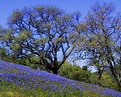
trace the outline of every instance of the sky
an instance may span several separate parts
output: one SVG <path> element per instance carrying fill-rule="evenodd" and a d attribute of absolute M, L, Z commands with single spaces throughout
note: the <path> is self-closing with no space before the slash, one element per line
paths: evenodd
<path fill-rule="evenodd" d="M 19 9 L 23 9 L 25 7 L 29 7 L 29 8 L 41 5 L 50 5 L 55 6 L 59 8 L 64 10 L 65 12 L 70 13 L 77 11 L 80 11 L 82 15 L 82 17 L 86 16 L 86 15 L 90 9 L 90 5 L 91 6 L 97 2 L 104 2 L 108 3 L 110 2 L 114 3 L 115 6 L 117 11 L 121 11 L 120 8 L 121 10 L 121 0 L 0 0 L 0 26 L 1 24 L 4 28 L 6 26 L 8 18 L 12 13 L 14 10 Z"/>
<path fill-rule="evenodd" d="M 82 15 L 82 17 L 85 17 L 90 9 L 90 5 L 91 6 L 98 2 L 103 3 L 103 2 L 108 3 L 113 3 L 115 6 L 117 12 L 121 11 L 121 0 L 0 0 L 0 25 L 4 26 L 2 27 L 7 27 L 7 23 L 8 19 L 14 10 L 18 9 L 22 9 L 26 7 L 30 7 L 29 8 L 41 5 L 49 5 L 56 6 L 56 7 L 61 9 L 68 13 L 72 13 L 76 11 L 80 11 Z M 77 64 L 81 64 L 81 66 L 86 64 L 85 61 L 78 61 Z"/>

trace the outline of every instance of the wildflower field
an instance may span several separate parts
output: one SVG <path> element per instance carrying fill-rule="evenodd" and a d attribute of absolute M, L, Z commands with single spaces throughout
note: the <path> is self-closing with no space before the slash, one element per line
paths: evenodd
<path fill-rule="evenodd" d="M 0 62 L 0 97 L 121 97 L 121 92 L 119 92 L 115 90 L 112 89 L 99 87 L 98 85 L 89 84 L 82 82 L 77 81 L 68 79 L 60 76 L 59 75 L 55 75 L 44 71 L 36 70 L 26 66 L 24 66 L 17 64 L 1 61 Z"/>

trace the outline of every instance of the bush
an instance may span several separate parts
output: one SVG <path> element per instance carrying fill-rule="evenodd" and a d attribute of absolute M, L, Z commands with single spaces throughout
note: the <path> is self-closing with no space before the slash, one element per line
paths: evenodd
<path fill-rule="evenodd" d="M 59 73 L 60 75 L 68 78 L 80 81 L 86 82 L 90 82 L 90 79 L 91 73 L 88 69 L 84 69 L 87 67 L 81 68 L 80 66 L 74 65 L 68 64 L 70 63 L 65 62 L 61 68 L 60 67 Z"/>

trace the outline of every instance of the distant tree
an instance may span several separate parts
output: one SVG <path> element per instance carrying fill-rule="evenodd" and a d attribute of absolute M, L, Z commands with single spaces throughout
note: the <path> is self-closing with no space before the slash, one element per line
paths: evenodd
<path fill-rule="evenodd" d="M 47 69 L 51 71 L 55 74 L 57 74 L 59 69 L 66 60 L 71 54 L 75 48 L 78 40 L 78 37 L 80 37 L 76 31 L 76 26 L 78 23 L 80 16 L 78 13 L 72 15 L 66 14 L 61 10 L 55 7 L 51 6 L 38 6 L 40 7 L 30 8 L 31 9 L 26 8 L 20 11 L 21 10 L 17 10 L 13 12 L 12 16 L 10 16 L 8 24 L 9 24 L 9 30 L 8 30 L 6 35 L 6 39 L 5 39 L 12 54 L 13 53 L 15 55 L 15 59 L 18 59 L 24 57 L 28 59 L 30 63 L 32 63 L 42 65 L 46 67 Z M 39 60 L 34 60 L 34 58 L 37 59 Z"/>
<path fill-rule="evenodd" d="M 91 10 L 86 18 L 86 29 L 87 31 L 86 36 L 87 36 L 85 49 L 88 51 L 88 57 L 91 57 L 91 60 L 97 64 L 99 64 L 95 66 L 98 68 L 99 68 L 99 73 L 101 69 L 105 68 L 104 67 L 106 63 L 109 67 L 112 73 L 112 74 L 117 82 L 118 85 L 121 90 L 121 76 L 119 76 L 121 72 L 120 73 L 121 69 L 117 68 L 121 64 L 116 60 L 119 60 L 120 54 L 119 56 L 120 51 L 121 50 L 117 49 L 120 45 L 121 39 L 121 19 L 120 14 L 116 15 L 112 12 L 114 12 L 114 8 L 112 4 L 101 4 L 97 3 L 97 4 L 90 8 L 93 10 Z"/>
<path fill-rule="evenodd" d="M 88 58 L 87 59 L 88 59 L 88 64 L 89 66 L 95 66 L 98 74 L 98 79 L 100 81 L 103 71 L 108 68 L 107 64 L 108 64 L 107 61 L 105 60 L 104 55 L 102 52 L 99 48 L 97 48 L 95 49 L 95 47 L 93 48 L 93 47 L 89 48 L 86 49 L 86 53 L 88 53 Z M 92 42 L 90 42 L 92 44 Z M 94 41 L 93 41 L 94 42 Z M 96 41 L 95 42 L 96 42 Z M 96 44 L 96 43 L 95 43 Z M 90 44 L 89 44 L 90 45 Z M 95 45 L 96 46 L 96 45 Z"/>

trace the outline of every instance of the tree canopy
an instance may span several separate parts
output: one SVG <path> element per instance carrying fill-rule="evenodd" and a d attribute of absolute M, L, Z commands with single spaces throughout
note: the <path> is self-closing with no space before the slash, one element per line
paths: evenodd
<path fill-rule="evenodd" d="M 79 37 L 77 32 L 76 29 L 77 22 L 79 22 L 79 17 L 80 19 L 79 13 L 71 14 L 73 15 L 67 14 L 58 8 L 51 6 L 38 6 L 40 7 L 30 8 L 26 8 L 22 10 L 15 10 L 10 18 L 8 23 L 10 28 L 11 29 L 7 30 L 7 34 L 5 38 L 7 43 L 7 44 L 12 52 L 15 56 L 15 58 L 20 58 L 25 57 L 32 63 L 33 63 L 46 66 L 46 68 L 50 70 L 55 74 L 57 74 L 57 71 L 66 60 L 72 52 L 76 46 L 77 38 L 78 37 Z M 32 57 L 39 59 L 35 61 Z"/>
<path fill-rule="evenodd" d="M 9 18 L 8 21 L 8 27 L 5 29 L 1 27 L 0 28 L 0 54 L 4 55 L 0 58 L 4 59 L 8 55 L 10 55 L 9 59 L 17 60 L 18 59 L 22 60 L 22 62 L 28 63 L 28 61 L 33 64 L 36 64 L 41 70 L 41 66 L 43 66 L 49 71 L 55 73 L 53 74 L 57 74 L 59 69 L 70 56 L 75 57 L 70 60 L 73 60 L 79 58 L 86 59 L 89 64 L 89 66 L 95 66 L 98 71 L 97 71 L 99 76 L 98 79 L 100 81 L 104 70 L 108 69 L 112 73 L 113 77 L 116 81 L 119 87 L 120 90 L 121 88 L 121 17 L 120 13 L 115 13 L 115 9 L 113 4 L 111 3 L 107 4 L 107 3 L 102 4 L 96 3 L 96 4 L 92 6 L 86 17 L 82 20 L 80 18 L 80 12 L 76 12 L 71 14 L 69 12 L 68 14 L 64 12 L 64 11 L 53 6 L 39 6 L 32 8 L 25 8 L 22 10 L 15 10 Z M 87 66 L 82 69 L 87 69 Z M 77 73 L 77 77 L 79 73 Z"/>

